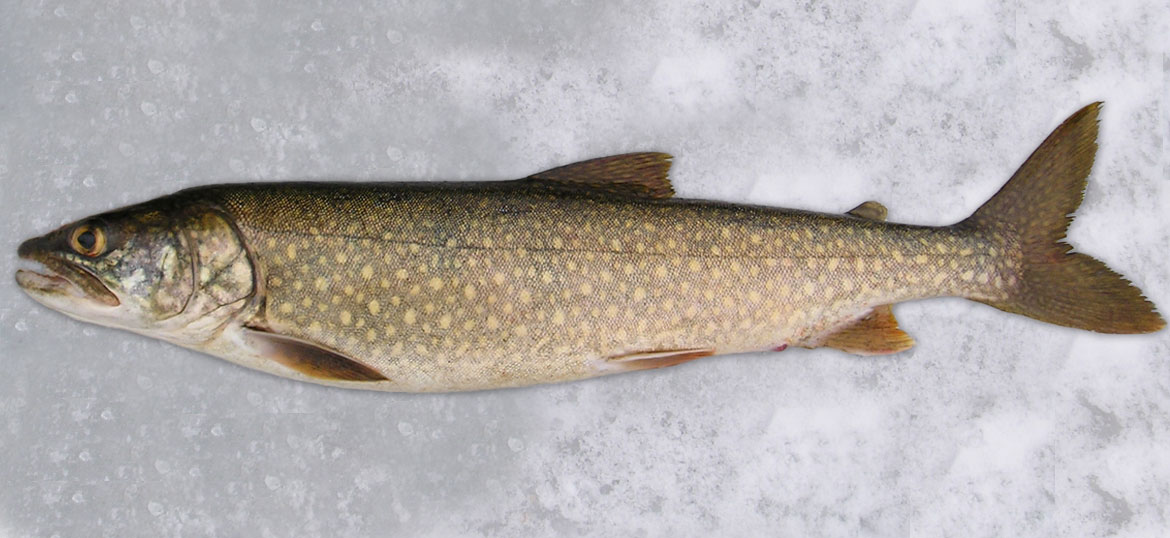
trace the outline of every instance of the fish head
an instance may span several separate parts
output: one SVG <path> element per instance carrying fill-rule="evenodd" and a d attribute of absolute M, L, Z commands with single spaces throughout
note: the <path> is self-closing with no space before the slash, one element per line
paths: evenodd
<path fill-rule="evenodd" d="M 238 233 L 224 214 L 213 208 L 183 207 L 156 201 L 86 218 L 20 244 L 17 255 L 34 267 L 16 271 L 17 284 L 37 302 L 77 319 L 185 343 L 204 340 L 251 295 L 254 288 L 253 267 Z"/>

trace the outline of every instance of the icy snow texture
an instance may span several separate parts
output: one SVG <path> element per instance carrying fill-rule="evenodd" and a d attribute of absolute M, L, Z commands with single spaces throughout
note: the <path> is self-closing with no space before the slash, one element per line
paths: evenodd
<path fill-rule="evenodd" d="M 579 159 L 642 149 L 675 153 L 674 179 L 681 195 L 841 212 L 871 198 L 889 205 L 891 220 L 939 225 L 960 219 L 989 197 L 1060 120 L 1084 104 L 1103 98 L 1100 154 L 1071 241 L 1129 276 L 1163 309 L 1170 309 L 1168 144 L 1167 11 L 1164 2 L 985 3 L 921 2 L 578 2 L 337 2 L 10 2 L 0 7 L 0 192 L 6 232 L 0 242 L 0 274 L 13 274 L 17 242 L 82 216 L 196 185 L 240 180 L 510 178 Z M 285 381 L 135 335 L 81 324 L 32 303 L 7 276 L 0 285 L 0 534 L 7 536 L 361 536 L 373 535 L 838 536 L 1155 535 L 1170 519 L 1170 331 L 1150 336 L 1104 336 L 1046 325 L 959 299 L 921 301 L 895 309 L 919 346 L 893 358 L 859 358 L 824 350 L 716 358 L 662 370 L 529 389 L 448 395 L 408 395 L 350 392 Z"/>

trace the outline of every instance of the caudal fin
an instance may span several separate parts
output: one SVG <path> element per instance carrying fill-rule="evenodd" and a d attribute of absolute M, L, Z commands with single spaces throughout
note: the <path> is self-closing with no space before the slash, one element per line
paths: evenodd
<path fill-rule="evenodd" d="M 982 301 L 994 307 L 1050 323 L 1104 333 L 1148 333 L 1164 328 L 1165 322 L 1139 290 L 1100 261 L 1083 254 L 1070 252 L 1072 247 L 1063 241 L 1073 213 L 1081 203 L 1087 177 L 1092 167 L 1096 149 L 1098 102 L 1088 105 L 1068 118 L 1039 146 L 998 193 L 958 226 L 979 231 L 1006 248 L 1007 254 L 1020 260 L 1020 274 L 1006 299 Z"/>

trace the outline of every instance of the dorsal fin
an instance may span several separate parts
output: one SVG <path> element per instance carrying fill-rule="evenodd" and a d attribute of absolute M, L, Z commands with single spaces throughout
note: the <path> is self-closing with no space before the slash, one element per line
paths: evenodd
<path fill-rule="evenodd" d="M 669 154 L 653 152 L 644 152 L 616 155 L 583 161 L 547 170 L 530 176 L 522 180 L 551 186 L 604 194 L 643 198 L 670 198 L 675 194 L 668 178 L 672 158 Z"/>
<path fill-rule="evenodd" d="M 896 353 L 911 348 L 914 344 L 913 338 L 899 328 L 890 305 L 882 305 L 876 307 L 867 315 L 824 338 L 817 347 L 829 347 L 843 351 L 861 355 L 876 355 Z"/>
<path fill-rule="evenodd" d="M 849 215 L 859 218 L 878 221 L 885 221 L 887 217 L 888 211 L 886 207 L 880 203 L 875 201 L 866 201 L 846 213 Z"/>

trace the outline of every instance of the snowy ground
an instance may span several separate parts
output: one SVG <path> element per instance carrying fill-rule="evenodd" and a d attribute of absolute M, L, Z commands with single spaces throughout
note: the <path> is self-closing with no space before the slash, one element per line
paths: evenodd
<path fill-rule="evenodd" d="M 1100 153 L 1071 241 L 1132 278 L 1163 311 L 1170 308 L 1170 230 L 1168 13 L 1164 2 L 985 3 L 915 2 L 626 2 L 555 4 L 548 2 L 337 2 L 40 2 L 10 0 L 0 7 L 0 196 L 7 229 L 0 242 L 0 275 L 14 273 L 17 242 L 79 217 L 195 185 L 238 180 L 509 178 L 583 158 L 641 149 L 675 153 L 674 183 L 682 195 L 838 212 L 871 198 L 889 205 L 891 220 L 935 225 L 959 220 L 991 195 L 1053 127 L 1083 104 L 1104 99 Z M 9 536 L 552 536 L 1014 536 L 1018 535 L 1155 536 L 1170 525 L 1170 335 L 1104 336 L 1051 326 L 954 298 L 900 305 L 896 314 L 920 345 L 899 356 L 876 359 L 805 350 L 701 360 L 681 367 L 554 386 L 456 395 L 407 395 L 349 392 L 290 382 L 134 335 L 77 323 L 31 302 L 7 276 L 0 281 L 0 535 Z"/>

